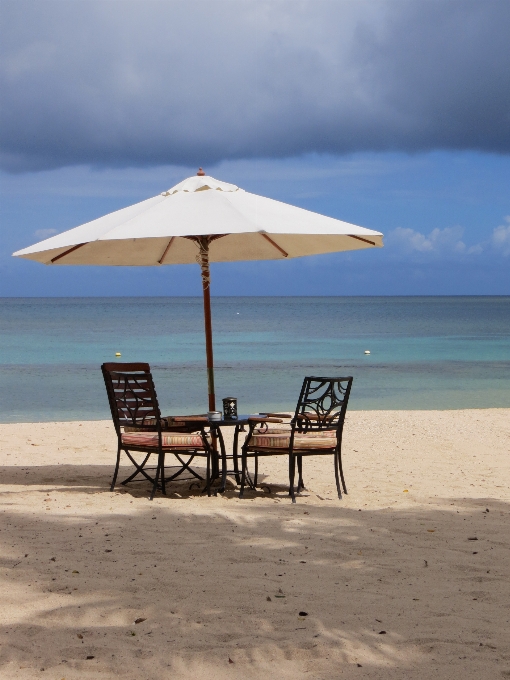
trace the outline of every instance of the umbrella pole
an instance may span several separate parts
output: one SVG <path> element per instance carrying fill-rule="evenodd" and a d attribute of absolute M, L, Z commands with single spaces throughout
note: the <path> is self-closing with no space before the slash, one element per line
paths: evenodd
<path fill-rule="evenodd" d="M 200 251 L 199 262 L 201 269 L 203 292 L 204 315 L 206 350 L 208 389 L 208 401 L 209 411 L 215 411 L 214 363 L 213 356 L 212 329 L 210 294 L 209 243 L 209 237 L 200 237 L 198 241 Z"/>

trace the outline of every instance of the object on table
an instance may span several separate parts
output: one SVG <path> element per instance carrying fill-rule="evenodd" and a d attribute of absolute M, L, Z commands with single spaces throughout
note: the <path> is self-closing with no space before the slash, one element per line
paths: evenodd
<path fill-rule="evenodd" d="M 227 397 L 222 400 L 223 404 L 223 412 L 225 420 L 237 420 L 238 415 L 237 410 L 237 399 L 233 397 Z"/>

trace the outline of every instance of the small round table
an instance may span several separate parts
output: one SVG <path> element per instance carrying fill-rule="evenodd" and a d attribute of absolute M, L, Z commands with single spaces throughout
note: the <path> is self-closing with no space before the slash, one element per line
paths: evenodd
<path fill-rule="evenodd" d="M 236 483 L 240 484 L 240 477 L 238 459 L 238 445 L 239 433 L 244 431 L 244 426 L 254 421 L 262 423 L 268 422 L 281 423 L 281 419 L 266 417 L 268 416 L 254 414 L 250 415 L 243 414 L 234 419 L 229 419 L 223 418 L 219 420 L 208 420 L 212 435 L 219 441 L 222 464 L 222 469 L 221 476 L 222 480 L 221 485 L 217 492 L 224 493 L 226 486 L 227 475 L 235 475 Z M 221 427 L 235 427 L 232 454 L 227 455 Z M 211 476 L 211 483 L 220 476 L 219 469 L 219 455 L 216 459 L 216 464 Z M 227 464 L 227 459 L 231 459 L 233 463 L 233 469 L 228 471 Z"/>

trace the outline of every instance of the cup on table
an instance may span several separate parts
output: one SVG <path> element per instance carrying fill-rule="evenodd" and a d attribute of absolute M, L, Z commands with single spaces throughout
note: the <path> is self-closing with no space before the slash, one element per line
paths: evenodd
<path fill-rule="evenodd" d="M 219 411 L 209 411 L 207 415 L 208 415 L 208 420 L 213 421 L 221 421 L 222 419 L 222 413 Z"/>

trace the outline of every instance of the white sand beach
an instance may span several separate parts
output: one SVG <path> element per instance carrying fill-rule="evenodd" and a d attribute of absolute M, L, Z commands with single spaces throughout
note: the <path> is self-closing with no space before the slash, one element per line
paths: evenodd
<path fill-rule="evenodd" d="M 470 680 L 510 678 L 510 409 L 489 409 L 457 411 L 381 411 L 349 412 L 345 426 L 344 465 L 349 495 L 337 500 L 331 458 L 319 457 L 305 461 L 305 490 L 293 506 L 285 493 L 287 474 L 285 459 L 262 460 L 261 471 L 273 492 L 250 493 L 241 501 L 232 483 L 224 496 L 207 498 L 187 483 L 172 484 L 167 495 L 148 502 L 148 484 L 139 483 L 109 491 L 117 443 L 111 422 L 55 423 L 1 425 L 1 678 L 65 680 L 105 678 L 194 680 L 331 679 L 407 680 L 411 679 Z"/>

